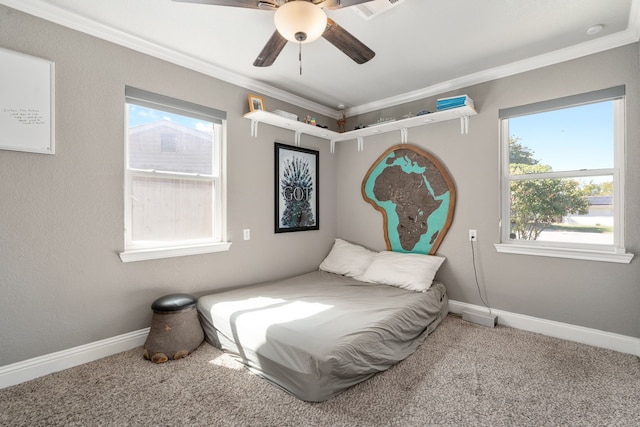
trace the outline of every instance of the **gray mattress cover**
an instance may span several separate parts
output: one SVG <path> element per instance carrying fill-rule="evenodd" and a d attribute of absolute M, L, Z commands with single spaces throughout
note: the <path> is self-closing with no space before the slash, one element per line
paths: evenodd
<path fill-rule="evenodd" d="M 427 292 L 421 293 L 409 291 L 390 286 L 365 283 L 354 279 L 322 271 L 316 271 L 288 279 L 215 293 L 201 297 L 197 305 L 207 341 L 233 355 L 250 369 L 279 387 L 305 401 L 323 401 L 391 366 L 411 355 L 447 314 L 447 299 L 445 287 L 436 281 Z"/>

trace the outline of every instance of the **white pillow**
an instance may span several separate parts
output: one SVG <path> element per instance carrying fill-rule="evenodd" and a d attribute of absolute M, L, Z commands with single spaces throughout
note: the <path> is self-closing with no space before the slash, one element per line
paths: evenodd
<path fill-rule="evenodd" d="M 413 291 L 423 292 L 429 289 L 439 268 L 445 260 L 445 257 L 408 253 L 403 253 L 383 251 L 376 254 L 373 260 L 366 270 L 362 277 L 362 280 L 374 283 L 384 284 L 394 286 Z"/>
<path fill-rule="evenodd" d="M 318 269 L 329 272 L 344 275 L 349 277 L 353 277 L 362 275 L 373 259 L 375 252 L 358 245 L 350 243 L 337 237 L 333 246 L 330 252 L 320 265 Z"/>

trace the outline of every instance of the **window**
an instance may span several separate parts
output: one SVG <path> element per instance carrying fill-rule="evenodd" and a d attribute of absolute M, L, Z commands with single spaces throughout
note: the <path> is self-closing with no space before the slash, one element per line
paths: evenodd
<path fill-rule="evenodd" d="M 176 152 L 176 141 L 177 135 L 172 133 L 162 133 L 161 136 L 161 152 Z"/>
<path fill-rule="evenodd" d="M 125 199 L 125 252 L 120 255 L 125 262 L 228 250 L 229 244 L 225 242 L 225 205 L 223 171 L 224 132 L 226 113 L 217 110 L 126 86 L 125 93 L 126 102 Z"/>
<path fill-rule="evenodd" d="M 501 243 L 494 246 L 501 252 L 618 262 L 629 262 L 634 255 L 625 253 L 624 244 L 624 120 L 624 86 L 612 88 L 508 109 L 500 110 L 501 133 Z"/>

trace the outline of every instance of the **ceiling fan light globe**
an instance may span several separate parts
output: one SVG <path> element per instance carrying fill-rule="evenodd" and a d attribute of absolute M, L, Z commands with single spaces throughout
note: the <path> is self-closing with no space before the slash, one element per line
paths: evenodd
<path fill-rule="evenodd" d="M 277 9 L 274 16 L 274 20 L 276 28 L 282 37 L 292 42 L 307 43 L 317 40 L 325 31 L 327 23 L 327 16 L 321 8 L 310 2 L 299 0 L 286 2 Z M 306 38 L 301 41 L 299 33 L 305 34 Z"/>

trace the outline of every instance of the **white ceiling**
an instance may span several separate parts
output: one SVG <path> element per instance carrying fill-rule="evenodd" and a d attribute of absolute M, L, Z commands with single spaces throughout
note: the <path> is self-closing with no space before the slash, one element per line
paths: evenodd
<path fill-rule="evenodd" d="M 408 0 L 369 20 L 365 20 L 351 8 L 327 11 L 327 15 L 376 52 L 376 56 L 366 64 L 358 65 L 322 38 L 302 47 L 303 74 L 299 75 L 298 46 L 289 42 L 272 66 L 265 68 L 252 67 L 252 63 L 274 30 L 272 11 L 176 2 L 169 0 L 1 0 L 2 4 L 191 68 L 262 94 L 275 97 L 337 118 L 339 104 L 345 105 L 349 116 L 459 88 L 635 42 L 640 39 L 640 0 Z M 588 36 L 586 30 L 597 23 L 605 27 L 600 33 Z"/>

